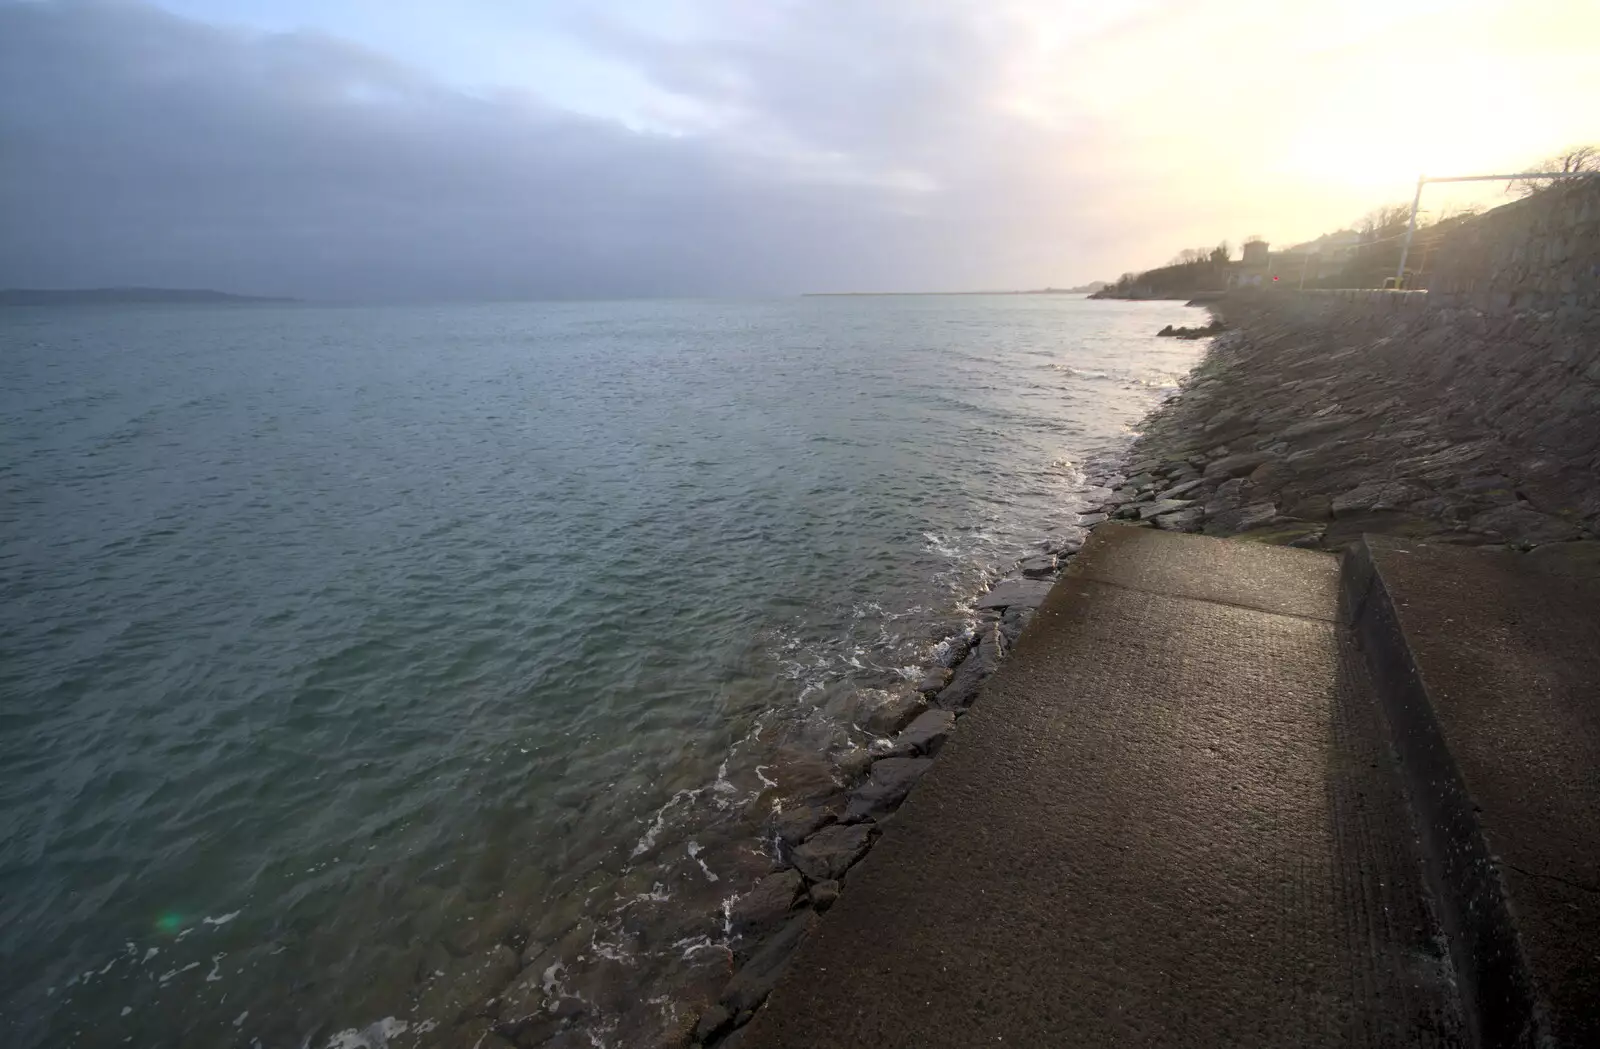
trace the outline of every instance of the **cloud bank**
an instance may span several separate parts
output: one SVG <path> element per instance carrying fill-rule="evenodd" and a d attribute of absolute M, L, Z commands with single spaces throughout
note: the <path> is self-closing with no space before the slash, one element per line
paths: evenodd
<path fill-rule="evenodd" d="M 1146 3 L 1119 9 L 1006 0 L 783 4 L 684 0 L 696 29 L 666 33 L 624 16 L 629 5 L 598 3 L 567 8 L 563 43 L 642 89 L 630 114 L 586 115 L 554 105 L 532 87 L 469 87 L 414 63 L 314 30 L 270 31 L 199 20 L 140 3 L 0 3 L 0 286 L 167 285 L 328 298 L 398 298 L 787 293 L 804 290 L 1024 287 L 1110 276 L 1190 243 L 1298 222 L 1309 236 L 1378 190 L 1318 183 L 1322 152 L 1346 158 L 1360 143 L 1329 143 L 1320 127 L 1384 131 L 1383 118 L 1363 122 L 1328 94 L 1353 56 L 1417 66 L 1416 52 L 1374 50 L 1373 28 L 1334 39 L 1270 5 L 1244 12 L 1258 36 L 1238 35 L 1239 5 Z M 1523 59 L 1544 61 L 1552 44 L 1524 21 Z M 1260 50 L 1262 25 L 1276 33 L 1295 65 Z M 1260 91 L 1276 68 L 1292 99 Z M 1572 91 L 1586 85 L 1561 81 L 1523 89 Z M 1568 61 L 1566 79 L 1596 76 Z"/>

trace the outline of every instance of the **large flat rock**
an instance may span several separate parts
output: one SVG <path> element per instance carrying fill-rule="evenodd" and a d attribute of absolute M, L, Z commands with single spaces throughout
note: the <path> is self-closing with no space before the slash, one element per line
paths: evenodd
<path fill-rule="evenodd" d="M 1461 1027 L 1397 779 L 1364 676 L 1335 633 L 1336 560 L 1321 555 L 1103 525 L 1040 609 L 1037 618 L 873 849 L 749 1028 L 742 1049 L 1100 1045 L 1179 1046 L 1442 1046 L 1459 1044 Z"/>

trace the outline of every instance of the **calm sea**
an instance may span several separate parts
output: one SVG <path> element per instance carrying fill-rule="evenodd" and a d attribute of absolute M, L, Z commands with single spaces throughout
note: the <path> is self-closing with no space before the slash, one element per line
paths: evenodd
<path fill-rule="evenodd" d="M 594 1045 L 643 1044 L 642 1030 L 671 1023 L 683 988 L 718 977 L 695 968 L 727 939 L 720 908 L 764 870 L 760 826 L 790 781 L 816 775 L 819 757 L 864 741 L 850 721 L 857 698 L 930 664 L 940 639 L 963 628 L 972 596 L 1075 514 L 1085 460 L 1123 449 L 1138 421 L 1195 361 L 1201 346 L 1153 335 L 1194 315 L 1176 304 L 991 296 L 444 306 L 10 309 L 0 314 L 0 1042 L 10 1047 L 419 1045 L 520 966 L 522 991 L 570 998 Z"/>

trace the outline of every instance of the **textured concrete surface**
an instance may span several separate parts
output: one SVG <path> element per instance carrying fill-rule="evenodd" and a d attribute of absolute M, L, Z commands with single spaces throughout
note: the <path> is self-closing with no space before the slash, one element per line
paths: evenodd
<path fill-rule="evenodd" d="M 748 1028 L 741 1049 L 918 1046 L 1458 1045 L 1460 1025 L 1398 785 L 1363 676 L 1334 631 L 1337 562 L 1331 556 L 1114 527 L 1100 528 L 901 810 Z"/>
<path fill-rule="evenodd" d="M 1600 566 L 1579 543 L 1566 553 L 1537 557 L 1501 551 L 1451 549 L 1369 536 L 1352 564 L 1367 563 L 1359 618 L 1388 617 L 1388 631 L 1362 630 L 1371 658 L 1402 656 L 1378 678 L 1397 727 L 1423 828 L 1451 931 L 1480 957 L 1462 959 L 1469 999 L 1488 1044 L 1600 1045 Z M 1525 1024 L 1511 1013 L 1522 982 L 1532 986 Z"/>

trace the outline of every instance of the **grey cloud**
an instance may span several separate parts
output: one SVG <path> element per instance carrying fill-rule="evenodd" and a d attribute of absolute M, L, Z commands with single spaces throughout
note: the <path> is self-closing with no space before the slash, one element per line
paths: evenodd
<path fill-rule="evenodd" d="M 786 47 L 771 39 L 696 51 L 597 31 L 594 37 L 672 89 L 739 112 L 723 131 L 678 136 L 646 133 L 552 109 L 527 95 L 466 95 L 380 54 L 316 34 L 245 35 L 133 3 L 74 2 L 0 5 L 0 285 L 58 286 L 139 283 L 328 297 L 487 296 L 790 292 L 809 288 L 953 286 L 1048 279 L 1041 269 L 1061 248 L 1040 249 L 1037 210 L 1063 191 L 1039 173 L 1004 171 L 1032 150 L 1004 125 L 983 126 L 981 108 L 962 91 L 973 69 L 992 62 L 955 20 L 924 17 L 907 5 L 832 35 L 824 23 L 797 25 Z M 846 158 L 846 173 L 825 176 L 760 144 L 774 129 L 795 148 Z M 932 192 L 876 176 L 931 171 Z"/>

